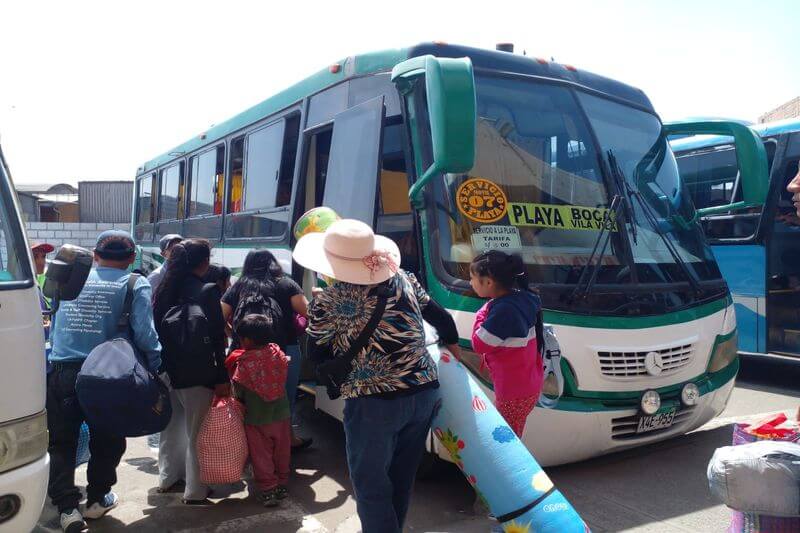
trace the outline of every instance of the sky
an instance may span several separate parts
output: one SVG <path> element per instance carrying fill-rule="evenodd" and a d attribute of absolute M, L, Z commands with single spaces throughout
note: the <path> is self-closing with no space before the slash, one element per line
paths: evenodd
<path fill-rule="evenodd" d="M 15 0 L 4 2 L 0 24 L 0 142 L 16 183 L 45 183 L 132 179 L 139 165 L 345 56 L 434 40 L 492 49 L 499 42 L 514 42 L 518 53 L 549 58 L 635 85 L 645 91 L 664 121 L 702 115 L 756 120 L 758 116 L 800 94 L 800 1 L 678 0 L 523 2 L 420 1 L 364 2 L 351 0 L 286 2 L 141 0 L 135 2 Z"/>

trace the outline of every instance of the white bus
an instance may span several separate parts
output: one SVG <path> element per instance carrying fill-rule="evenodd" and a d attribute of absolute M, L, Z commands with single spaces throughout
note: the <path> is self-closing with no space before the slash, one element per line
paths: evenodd
<path fill-rule="evenodd" d="M 534 409 L 523 439 L 542 465 L 565 463 L 675 436 L 699 427 L 725 409 L 737 372 L 735 319 L 729 291 L 706 242 L 667 141 L 666 134 L 737 130 L 739 148 L 764 165 L 743 169 L 744 179 L 760 179 L 767 166 L 762 145 L 737 124 L 725 122 L 663 125 L 644 92 L 617 81 L 546 60 L 441 43 L 426 43 L 412 47 L 352 56 L 342 60 L 142 165 L 136 172 L 136 196 L 132 228 L 143 249 L 141 265 L 145 270 L 159 263 L 158 238 L 169 233 L 208 238 L 214 243 L 213 259 L 238 271 L 249 248 L 269 247 L 296 280 L 314 281 L 291 261 L 292 225 L 308 209 L 325 204 L 345 217 L 363 220 L 399 243 L 405 269 L 415 273 L 435 299 L 455 316 L 469 368 L 493 398 L 491 381 L 469 349 L 472 321 L 482 302 L 470 289 L 468 267 L 474 255 L 493 246 L 522 253 L 531 279 L 542 294 L 545 322 L 552 326 L 560 344 L 564 389 L 556 409 Z M 341 403 L 327 401 L 324 392 L 317 394 L 317 407 L 341 418 Z"/>
<path fill-rule="evenodd" d="M 48 439 L 45 406 L 46 393 L 45 380 L 45 347 L 41 313 L 30 253 L 22 225 L 18 203 L 5 161 L 0 151 L 0 532 L 18 533 L 29 531 L 34 527 L 41 513 L 46 493 L 49 472 Z"/>

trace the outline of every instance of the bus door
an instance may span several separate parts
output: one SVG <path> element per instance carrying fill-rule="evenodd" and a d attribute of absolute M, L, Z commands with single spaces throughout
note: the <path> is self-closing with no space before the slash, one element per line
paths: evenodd
<path fill-rule="evenodd" d="M 800 171 L 797 167 L 800 163 L 800 133 L 794 133 L 789 136 L 784 159 L 777 161 L 773 179 L 777 186 L 771 194 L 771 200 L 777 204 L 772 212 L 771 230 L 767 240 L 767 254 L 768 272 L 767 319 L 768 329 L 767 352 L 785 355 L 800 356 L 800 220 L 792 203 L 790 193 L 786 191 L 786 186 Z"/>
<path fill-rule="evenodd" d="M 374 227 L 376 207 L 377 181 L 381 158 L 381 148 L 383 125 L 385 113 L 384 96 L 379 96 L 335 115 L 332 125 L 313 132 L 307 139 L 308 145 L 305 180 L 304 211 L 320 206 L 330 207 L 342 217 L 360 220 Z M 303 278 L 303 286 L 307 296 L 317 283 L 313 273 L 305 272 Z"/>

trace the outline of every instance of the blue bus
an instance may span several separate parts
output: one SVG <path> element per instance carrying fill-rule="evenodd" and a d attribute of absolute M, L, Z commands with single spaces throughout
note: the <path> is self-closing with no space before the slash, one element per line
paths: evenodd
<path fill-rule="evenodd" d="M 685 180 L 696 207 L 701 214 L 701 222 L 723 275 L 728 283 L 735 302 L 740 352 L 785 357 L 800 357 L 800 222 L 785 187 L 797 173 L 800 159 L 800 118 L 755 125 L 751 127 L 762 139 L 766 150 L 769 168 L 768 193 L 764 204 L 719 211 L 714 207 L 738 202 L 741 198 L 742 189 L 737 168 L 737 152 L 730 137 L 714 136 L 696 136 L 672 141 L 681 174 Z"/>

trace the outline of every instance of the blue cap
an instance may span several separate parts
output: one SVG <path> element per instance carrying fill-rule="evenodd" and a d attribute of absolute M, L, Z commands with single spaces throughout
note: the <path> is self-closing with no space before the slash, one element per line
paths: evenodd
<path fill-rule="evenodd" d="M 101 233 L 97 239 L 95 250 L 101 257 L 112 260 L 129 258 L 131 254 L 135 253 L 135 243 L 133 238 L 128 232 L 120 230 L 108 230 Z"/>

